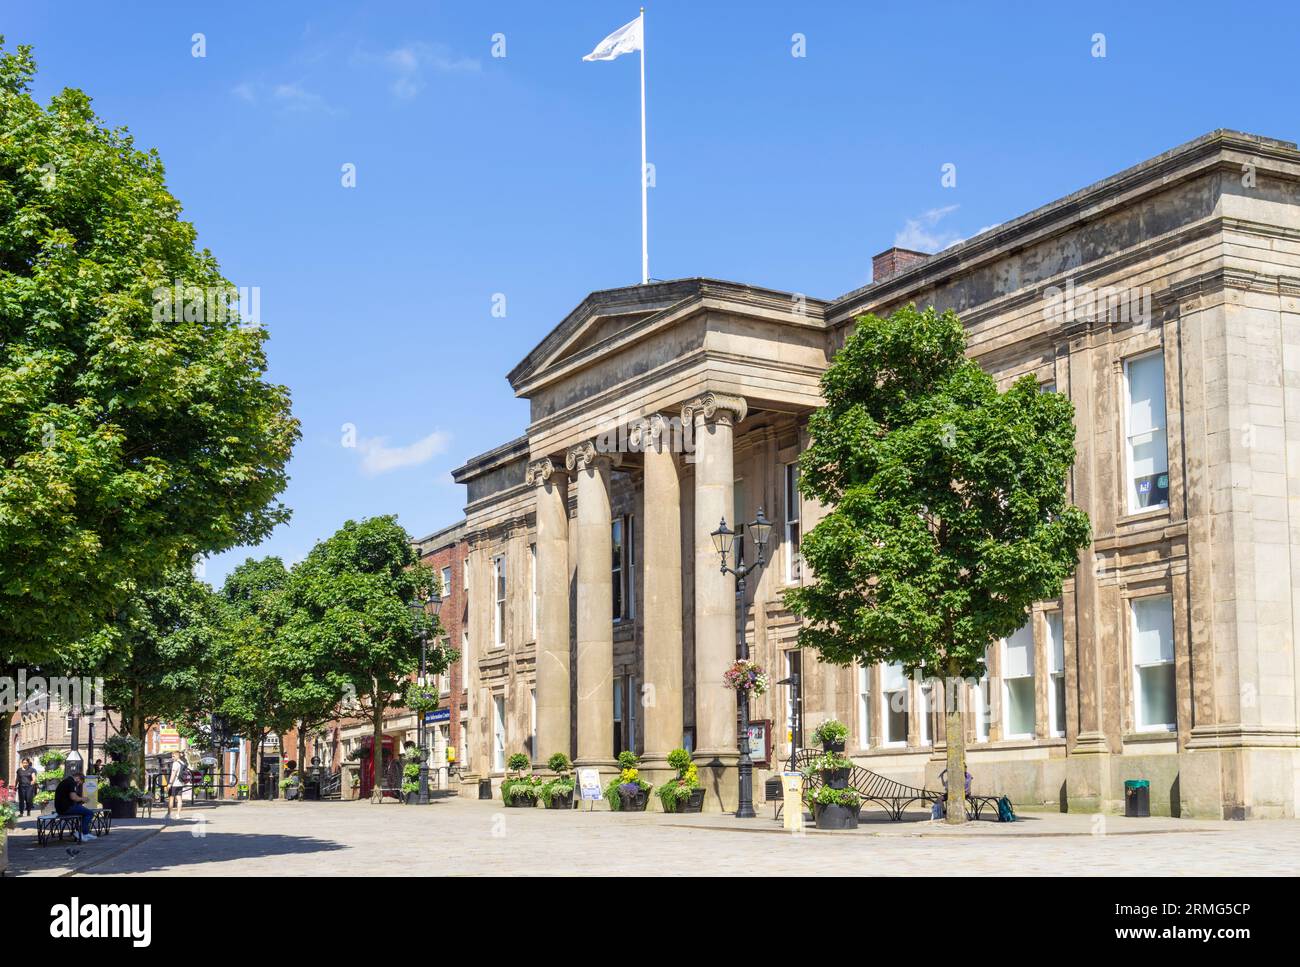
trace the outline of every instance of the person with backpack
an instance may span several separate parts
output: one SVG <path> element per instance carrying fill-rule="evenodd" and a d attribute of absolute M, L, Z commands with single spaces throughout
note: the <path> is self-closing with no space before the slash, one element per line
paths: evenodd
<path fill-rule="evenodd" d="M 181 819 L 184 786 L 189 777 L 189 770 L 184 762 L 180 751 L 173 750 L 167 782 L 168 803 L 166 817 L 171 820 L 174 810 L 176 819 Z"/>

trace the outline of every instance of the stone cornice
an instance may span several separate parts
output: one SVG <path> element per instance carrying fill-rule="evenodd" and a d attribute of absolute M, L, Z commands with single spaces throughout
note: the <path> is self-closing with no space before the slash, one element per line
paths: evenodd
<path fill-rule="evenodd" d="M 709 391 L 682 406 L 682 426 L 693 426 L 696 414 L 701 415 L 706 423 L 718 422 L 727 425 L 734 425 L 743 421 L 748 411 L 747 401 L 743 397 L 717 393 Z"/>
<path fill-rule="evenodd" d="M 834 301 L 826 310 L 826 320 L 834 326 L 859 314 L 869 304 L 907 299 L 909 294 L 1003 257 L 1010 250 L 1034 244 L 1101 216 L 1118 204 L 1132 205 L 1144 195 L 1166 190 L 1175 183 L 1219 170 L 1239 172 L 1241 156 L 1260 158 L 1272 163 L 1268 174 L 1293 180 L 1300 178 L 1300 155 L 1294 143 L 1222 129 L 1209 133 L 955 245 L 894 276 L 849 292 Z"/>

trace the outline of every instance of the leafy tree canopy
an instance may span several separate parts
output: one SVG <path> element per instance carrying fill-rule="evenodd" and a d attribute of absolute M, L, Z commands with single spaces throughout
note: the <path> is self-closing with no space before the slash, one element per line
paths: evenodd
<path fill-rule="evenodd" d="M 333 536 L 317 544 L 304 560 L 294 567 L 291 593 L 296 611 L 293 633 L 315 653 L 335 656 L 338 672 L 352 682 L 357 694 L 386 703 L 418 666 L 420 654 L 419 631 L 424 631 L 431 639 L 427 664 L 429 674 L 439 674 L 455 659 L 456 651 L 431 642 L 439 631 L 436 619 L 426 613 L 416 623 L 409 607 L 411 600 L 427 598 L 436 584 L 432 570 L 420 561 L 408 535 L 392 515 L 346 522 Z"/>
<path fill-rule="evenodd" d="M 831 509 L 803 539 L 801 553 L 812 569 L 813 583 L 787 592 L 788 605 L 807 620 L 800 639 L 833 663 L 895 661 L 942 676 L 980 676 L 987 646 L 1021 627 L 1032 602 L 1057 596 L 1091 536 L 1088 518 L 1066 500 L 1065 483 L 1074 459 L 1073 407 L 1064 395 L 1040 392 L 1032 376 L 1023 377 L 1000 394 L 993 379 L 965 355 L 965 335 L 957 315 L 906 307 L 885 318 L 864 316 L 821 380 L 826 406 L 810 418 L 811 444 L 800 459 L 801 491 Z"/>
<path fill-rule="evenodd" d="M 196 248 L 196 233 L 166 186 L 158 153 L 138 150 L 127 130 L 102 127 L 83 91 L 65 89 L 43 107 L 28 92 L 36 68 L 28 46 L 7 53 L 0 45 L 0 641 L 8 659 L 38 662 L 58 643 L 77 640 L 110 622 L 137 586 L 147 588 L 193 555 L 258 541 L 289 514 L 276 498 L 286 484 L 284 468 L 299 433 L 286 388 L 266 382 L 265 332 L 226 310 L 220 294 L 232 290 L 210 252 Z M 179 284 L 186 297 L 182 305 L 169 300 Z"/>

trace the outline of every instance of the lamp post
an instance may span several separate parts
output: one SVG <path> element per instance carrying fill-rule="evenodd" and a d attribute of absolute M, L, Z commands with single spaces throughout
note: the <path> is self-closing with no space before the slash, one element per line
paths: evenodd
<path fill-rule="evenodd" d="M 420 758 L 419 769 L 419 787 L 417 803 L 421 805 L 429 804 L 428 787 L 428 767 L 427 732 L 425 724 L 425 712 L 422 708 L 417 711 L 417 743 Z M 442 599 L 438 594 L 427 601 L 415 599 L 409 604 L 414 618 L 418 621 L 420 616 L 426 612 L 426 605 L 431 606 L 433 615 L 436 619 L 440 611 Z M 419 632 L 421 648 L 419 679 L 419 685 L 421 689 L 427 688 L 427 633 L 421 625 Z"/>
<path fill-rule="evenodd" d="M 770 535 L 771 526 L 760 505 L 755 519 L 747 526 L 756 551 L 756 561 L 751 564 L 745 564 L 743 539 L 737 548 L 735 542 L 737 537 L 743 538 L 743 531 L 731 531 L 723 517 L 717 530 L 711 533 L 715 547 L 720 556 L 720 570 L 735 576 L 737 584 L 737 656 L 740 661 L 749 658 L 745 627 L 745 591 L 748 576 L 765 565 L 764 551 Z M 737 721 L 739 756 L 738 768 L 739 790 L 736 818 L 752 818 L 756 816 L 752 799 L 752 761 L 750 755 L 748 732 L 748 690 L 739 690 L 737 696 Z M 728 566 L 727 560 L 728 552 L 734 548 L 736 556 L 735 567 Z"/>

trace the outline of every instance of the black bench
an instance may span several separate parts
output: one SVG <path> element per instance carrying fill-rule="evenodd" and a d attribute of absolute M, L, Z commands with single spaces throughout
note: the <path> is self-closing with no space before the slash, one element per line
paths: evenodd
<path fill-rule="evenodd" d="M 79 840 L 83 817 L 79 815 L 52 815 L 38 817 L 37 822 L 38 845 L 45 846 L 53 839 L 63 840 L 65 833 Z M 106 809 L 95 809 L 90 818 L 90 832 L 97 836 L 108 836 L 111 828 L 111 816 Z"/>
<path fill-rule="evenodd" d="M 914 805 L 930 806 L 945 799 L 945 793 L 908 785 L 855 765 L 850 772 L 849 786 L 859 793 L 863 806 L 872 802 L 883 808 L 893 821 L 900 821 L 908 807 Z M 813 750 L 801 750 L 796 758 L 796 764 L 805 775 L 806 794 L 814 794 L 822 782 L 820 774 L 814 771 L 809 775 L 810 768 L 823 753 Z M 997 816 L 997 803 L 1001 797 L 968 794 L 965 799 L 968 819 L 979 820 L 984 812 L 991 810 L 995 820 Z"/>

